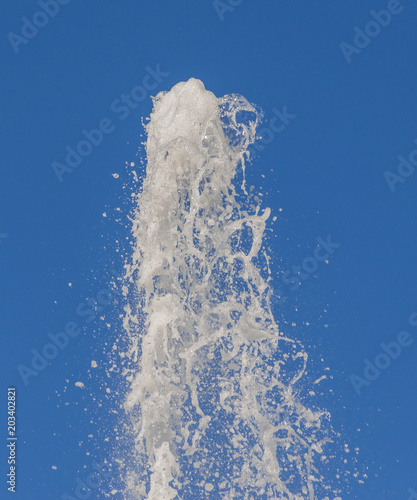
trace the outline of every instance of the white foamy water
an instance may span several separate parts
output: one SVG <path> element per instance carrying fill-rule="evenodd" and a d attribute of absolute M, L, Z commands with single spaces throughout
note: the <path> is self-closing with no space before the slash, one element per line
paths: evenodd
<path fill-rule="evenodd" d="M 130 418 L 135 444 L 135 455 L 122 466 L 126 487 L 125 498 L 144 498 L 156 500 L 213 498 L 218 499 L 334 499 L 338 492 L 322 478 L 327 465 L 326 446 L 331 434 L 328 413 L 306 407 L 298 396 L 308 360 L 307 353 L 298 343 L 281 332 L 271 312 L 268 262 L 262 244 L 270 209 L 262 209 L 247 195 L 242 181 L 247 148 L 254 142 L 260 113 L 241 96 L 233 95 L 217 98 L 199 80 L 191 79 L 154 98 L 154 108 L 147 126 L 147 168 L 133 224 L 135 241 L 133 257 L 127 269 L 128 286 L 125 290 L 128 300 L 124 325 L 130 340 L 129 367 L 125 372 L 131 386 L 124 406 Z"/>

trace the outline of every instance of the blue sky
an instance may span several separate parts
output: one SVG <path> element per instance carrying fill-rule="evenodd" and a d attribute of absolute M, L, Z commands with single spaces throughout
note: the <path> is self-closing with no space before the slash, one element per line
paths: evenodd
<path fill-rule="evenodd" d="M 1 82 L 0 259 L 3 402 L 9 386 L 16 386 L 18 395 L 18 499 L 59 498 L 65 493 L 74 497 L 76 485 L 94 471 L 93 461 L 106 459 L 105 435 L 110 422 L 102 413 L 115 402 L 105 395 L 106 379 L 99 369 L 88 379 L 91 358 L 103 364 L 113 341 L 120 305 L 117 296 L 108 301 L 107 291 L 114 280 L 112 269 L 121 274 L 129 235 L 128 215 L 131 178 L 125 163 L 136 162 L 139 175 L 144 171 L 137 153 L 144 139 L 141 121 L 152 109 L 150 96 L 194 76 L 218 96 L 238 92 L 265 111 L 264 147 L 249 170 L 248 182 L 264 192 L 263 201 L 278 218 L 269 242 L 273 256 L 273 285 L 286 299 L 275 301 L 274 308 L 282 329 L 303 341 L 313 361 L 323 357 L 333 378 L 326 383 L 326 404 L 332 414 L 333 426 L 353 448 L 360 447 L 357 469 L 368 476 L 363 485 L 351 480 L 349 499 L 408 499 L 417 487 L 416 366 L 417 331 L 412 314 L 417 311 L 415 250 L 417 242 L 416 219 L 417 166 L 416 83 L 416 3 L 411 0 L 358 1 L 286 2 L 160 0 L 111 2 L 103 1 L 47 3 L 50 14 L 40 14 L 42 2 L 6 0 L 0 21 L 2 70 Z M 27 386 L 16 369 L 20 365 L 31 366 L 31 349 L 41 350 L 49 338 L 67 327 L 74 336 L 38 375 L 29 376 Z M 293 266 L 313 267 L 317 238 L 339 244 L 311 273 L 304 271 L 298 286 L 282 281 L 294 276 Z M 94 128 L 97 146 L 81 146 L 86 154 L 56 174 L 53 165 L 65 165 L 68 148 L 76 148 Z M 6 418 L 3 410 L 2 499 L 7 493 Z M 382 344 L 398 343 L 401 331 L 409 332 L 396 359 L 386 358 Z M 372 374 L 364 375 L 366 360 L 388 366 Z M 102 309 L 93 315 L 87 298 L 94 299 Z M 361 376 L 360 389 L 355 390 L 351 375 Z M 88 380 L 88 390 L 75 387 L 74 382 Z M 103 408 L 89 395 L 92 391 L 103 403 Z M 96 488 L 89 498 L 100 498 Z M 103 475 L 103 484 L 111 484 L 108 476 Z M 102 443 L 94 455 L 94 443 Z"/>

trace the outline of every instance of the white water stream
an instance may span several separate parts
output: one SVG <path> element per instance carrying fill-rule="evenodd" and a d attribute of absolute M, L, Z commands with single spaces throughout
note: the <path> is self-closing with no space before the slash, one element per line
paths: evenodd
<path fill-rule="evenodd" d="M 248 202 L 244 185 L 235 186 L 238 171 L 242 179 L 247 148 L 254 142 L 260 113 L 241 96 L 231 95 L 218 99 L 198 79 L 176 84 L 169 92 L 159 94 L 154 100 L 154 108 L 147 126 L 147 168 L 133 225 L 135 241 L 134 254 L 126 273 L 135 292 L 127 294 L 131 304 L 126 309 L 125 327 L 131 338 L 130 360 L 134 367 L 128 378 L 131 383 L 125 406 L 134 428 L 137 463 L 126 472 L 126 498 L 144 498 L 155 500 L 212 498 L 217 499 L 334 499 L 338 493 L 325 484 L 326 458 L 323 450 L 331 435 L 328 413 L 306 407 L 297 395 L 308 360 L 307 354 L 299 343 L 280 332 L 270 308 L 271 290 L 266 273 L 259 266 L 267 267 L 268 259 L 263 254 L 262 241 L 270 211 Z"/>

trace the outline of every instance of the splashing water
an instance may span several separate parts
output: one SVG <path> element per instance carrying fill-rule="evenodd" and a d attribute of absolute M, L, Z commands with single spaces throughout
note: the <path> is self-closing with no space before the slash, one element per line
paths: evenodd
<path fill-rule="evenodd" d="M 231 95 L 218 99 L 199 80 L 191 79 L 154 98 L 154 108 L 147 126 L 147 168 L 133 226 L 135 242 L 133 259 L 127 267 L 127 277 L 135 291 L 126 294 L 135 297 L 126 308 L 125 326 L 130 338 L 130 386 L 125 403 L 135 437 L 135 462 L 125 474 L 126 497 L 159 500 L 208 498 L 243 499 L 274 498 L 295 500 L 333 497 L 338 493 L 325 485 L 321 468 L 326 461 L 323 450 L 331 435 L 328 413 L 304 407 L 297 388 L 306 369 L 307 354 L 298 343 L 280 333 L 270 308 L 271 289 L 265 270 L 269 261 L 262 248 L 262 240 L 270 210 L 250 203 L 243 180 L 239 188 L 234 184 L 240 174 L 243 179 L 248 147 L 253 143 L 260 117 L 259 111 L 241 96 Z"/>

